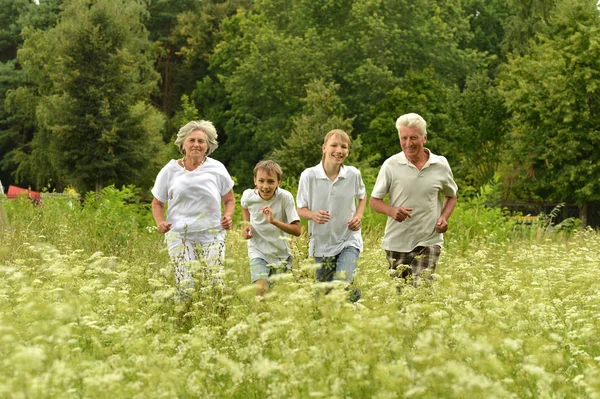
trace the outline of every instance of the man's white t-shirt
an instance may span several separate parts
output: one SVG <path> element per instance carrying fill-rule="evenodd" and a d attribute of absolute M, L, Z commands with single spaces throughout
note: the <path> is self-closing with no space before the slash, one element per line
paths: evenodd
<path fill-rule="evenodd" d="M 321 163 L 305 170 L 301 174 L 297 196 L 297 208 L 306 208 L 312 211 L 329 210 L 331 219 L 326 224 L 319 224 L 311 220 L 308 221 L 310 239 L 309 244 L 309 255 L 314 257 L 333 256 L 338 254 L 345 248 L 351 246 L 363 251 L 363 242 L 360 230 L 354 232 L 348 228 L 348 223 L 356 213 L 356 207 L 355 200 L 365 199 L 366 191 L 359 169 L 351 166 L 343 166 L 340 170 L 339 174 L 333 182 L 328 178 Z"/>
<path fill-rule="evenodd" d="M 405 207 L 412 208 L 411 217 L 399 222 L 388 216 L 382 247 L 385 251 L 409 252 L 418 246 L 424 246 L 443 245 L 443 234 L 435 231 L 435 225 L 442 211 L 445 197 L 455 197 L 458 189 L 449 165 L 445 157 L 436 155 L 425 149 L 429 154 L 429 159 L 420 171 L 408 160 L 403 152 L 393 155 L 384 162 L 380 170 L 371 196 L 383 200 L 389 193 L 389 202 L 392 207 Z"/>
<path fill-rule="evenodd" d="M 172 223 L 171 231 L 180 235 L 185 232 L 200 238 L 201 242 L 205 237 L 207 242 L 211 242 L 214 236 L 222 230 L 220 223 L 222 197 L 233 188 L 234 183 L 224 165 L 220 162 L 208 157 L 205 162 L 193 171 L 188 171 L 178 164 L 177 160 L 172 160 L 163 167 L 157 176 L 154 186 L 151 191 L 155 198 L 160 201 L 169 205 L 166 214 L 166 221 Z"/>
<path fill-rule="evenodd" d="M 290 239 L 290 235 L 267 221 L 265 216 L 260 209 L 268 205 L 273 211 L 273 215 L 276 219 L 288 224 L 300 220 L 296 208 L 292 194 L 288 191 L 278 187 L 271 200 L 263 200 L 255 189 L 248 189 L 244 191 L 241 201 L 241 206 L 249 210 L 250 216 L 250 220 L 253 232 L 253 236 L 248 241 L 248 255 L 250 259 L 260 258 L 271 264 L 285 262 L 291 256 L 291 252 L 289 244 Z"/>

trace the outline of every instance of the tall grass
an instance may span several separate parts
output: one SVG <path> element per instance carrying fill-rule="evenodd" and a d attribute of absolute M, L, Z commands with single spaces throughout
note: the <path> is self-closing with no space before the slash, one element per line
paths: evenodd
<path fill-rule="evenodd" d="M 588 229 L 560 235 L 539 226 L 519 226 L 499 210 L 474 203 L 458 205 L 434 282 L 417 289 L 405 284 L 399 294 L 389 275 L 380 244 L 383 227 L 374 223 L 365 234 L 365 250 L 360 259 L 356 282 L 363 295 L 358 304 L 348 303 L 344 289 L 335 289 L 328 295 L 320 295 L 312 280 L 313 264 L 306 256 L 306 236 L 294 240 L 294 273 L 281 277 L 265 300 L 258 301 L 250 284 L 245 242 L 236 231 L 227 238 L 227 271 L 223 288 L 196 274 L 196 290 L 190 303 L 174 302 L 174 275 L 164 245 L 153 227 L 148 206 L 134 202 L 135 191 L 107 189 L 101 197 L 85 201 L 50 199 L 38 208 L 24 201 L 3 201 L 11 226 L 0 237 L 0 397 L 17 398 L 163 398 L 221 397 L 252 398 L 310 397 L 441 398 L 600 397 L 600 253 L 600 235 Z"/>

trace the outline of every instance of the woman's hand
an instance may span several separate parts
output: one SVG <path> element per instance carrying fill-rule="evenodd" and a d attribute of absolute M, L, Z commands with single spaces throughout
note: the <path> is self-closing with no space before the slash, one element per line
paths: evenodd
<path fill-rule="evenodd" d="M 157 228 L 158 232 L 164 234 L 171 230 L 172 223 L 164 221 L 161 221 L 157 226 Z"/>
<path fill-rule="evenodd" d="M 232 219 L 230 216 L 223 216 L 220 221 L 221 227 L 225 230 L 231 230 L 232 226 L 233 226 Z"/>

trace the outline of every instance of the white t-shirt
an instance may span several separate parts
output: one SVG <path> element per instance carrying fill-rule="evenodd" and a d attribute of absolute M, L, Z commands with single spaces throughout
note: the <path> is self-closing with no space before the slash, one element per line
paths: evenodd
<path fill-rule="evenodd" d="M 269 263 L 278 263 L 287 260 L 291 255 L 289 243 L 290 235 L 267 221 L 265 216 L 261 211 L 261 207 L 268 206 L 273 210 L 273 215 L 276 219 L 289 224 L 300 219 L 298 215 L 292 194 L 288 191 L 278 187 L 277 190 L 272 198 L 267 201 L 261 198 L 256 189 L 248 189 L 244 191 L 241 201 L 241 206 L 249 210 L 250 216 L 250 221 L 253 231 L 253 236 L 248 241 L 248 255 L 250 259 L 257 258 L 263 259 Z"/>
<path fill-rule="evenodd" d="M 180 234 L 186 231 L 191 234 L 206 232 L 210 233 L 207 238 L 212 239 L 214 235 L 222 230 L 220 223 L 221 215 L 221 197 L 228 193 L 233 187 L 234 183 L 224 165 L 220 162 L 208 157 L 205 162 L 193 171 L 188 171 L 178 164 L 177 160 L 172 160 L 164 166 L 158 174 L 154 186 L 151 191 L 156 199 L 168 205 L 166 221 L 172 222 L 171 231 Z"/>
<path fill-rule="evenodd" d="M 445 157 L 436 155 L 426 149 L 429 153 L 429 159 L 420 171 L 408 160 L 403 152 L 393 155 L 384 162 L 380 170 L 371 196 L 382 200 L 389 193 L 389 202 L 392 207 L 405 207 L 412 208 L 411 217 L 402 222 L 398 222 L 388 216 L 383 243 L 383 249 L 400 252 L 409 252 L 418 246 L 424 246 L 443 245 L 443 234 L 435 231 L 435 225 L 442 212 L 444 197 L 452 197 L 456 196 L 458 188 L 453 178 L 453 174 Z"/>
<path fill-rule="evenodd" d="M 312 211 L 329 210 L 330 214 L 330 221 L 324 224 L 319 224 L 311 220 L 308 221 L 310 239 L 309 244 L 309 255 L 314 257 L 333 256 L 338 254 L 345 248 L 351 246 L 363 251 L 363 244 L 361 230 L 353 231 L 348 228 L 348 222 L 356 214 L 356 207 L 355 200 L 365 199 L 366 191 L 359 169 L 351 166 L 343 166 L 340 170 L 339 174 L 333 182 L 328 178 L 321 163 L 303 171 L 300 178 L 299 186 L 296 200 L 298 208 L 306 208 Z"/>

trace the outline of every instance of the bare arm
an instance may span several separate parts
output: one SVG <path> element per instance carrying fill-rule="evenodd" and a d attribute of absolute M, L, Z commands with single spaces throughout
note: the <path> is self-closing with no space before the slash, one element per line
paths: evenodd
<path fill-rule="evenodd" d="M 330 219 L 330 215 L 328 210 L 311 211 L 307 208 L 297 208 L 298 213 L 300 217 L 305 219 L 314 221 L 319 224 L 327 223 Z"/>
<path fill-rule="evenodd" d="M 441 215 L 437 220 L 435 228 L 439 233 L 443 233 L 447 231 L 448 227 L 448 220 L 452 214 L 457 202 L 457 196 L 453 197 L 445 197 L 445 200 Z"/>
<path fill-rule="evenodd" d="M 412 212 L 413 208 L 399 207 L 393 207 L 385 202 L 381 199 L 373 197 L 371 197 L 370 201 L 370 205 L 372 209 L 379 213 L 385 214 L 390 217 L 399 222 L 411 217 L 410 212 Z"/>
<path fill-rule="evenodd" d="M 287 233 L 296 236 L 300 236 L 301 232 L 301 227 L 299 221 L 294 221 L 291 223 L 285 223 L 277 219 L 273 216 L 273 212 L 271 208 L 266 206 L 261 209 L 267 220 L 270 223 Z"/>
<path fill-rule="evenodd" d="M 224 211 L 223 216 L 221 219 L 221 224 L 222 228 L 226 230 L 230 230 L 233 226 L 232 217 L 234 213 L 235 209 L 235 198 L 232 190 L 231 190 L 222 197 L 222 201 L 224 205 Z"/>
<path fill-rule="evenodd" d="M 157 226 L 158 231 L 163 234 L 164 234 L 170 230 L 172 225 L 170 222 L 166 222 L 164 218 L 164 203 L 153 197 L 152 206 L 152 214 Z"/>
<path fill-rule="evenodd" d="M 250 223 L 250 214 L 248 209 L 242 207 L 242 215 L 244 223 L 242 230 L 242 236 L 244 239 L 248 239 L 252 238 L 253 234 L 252 227 Z"/>
<path fill-rule="evenodd" d="M 348 229 L 355 231 L 360 229 L 362 224 L 362 220 L 366 206 L 367 198 L 365 194 L 365 197 L 357 201 L 357 206 L 355 214 L 352 219 L 348 222 Z"/>

